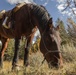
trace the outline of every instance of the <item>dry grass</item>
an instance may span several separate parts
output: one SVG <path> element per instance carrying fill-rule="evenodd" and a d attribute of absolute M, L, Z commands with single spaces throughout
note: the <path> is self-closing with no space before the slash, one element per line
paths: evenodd
<path fill-rule="evenodd" d="M 43 60 L 44 59 L 43 56 L 40 52 L 30 54 L 29 61 L 30 59 L 30 65 L 26 68 L 25 68 L 22 66 L 23 60 L 19 60 L 19 64 L 22 65 L 20 67 L 13 71 L 11 69 L 11 62 L 5 61 L 4 64 L 4 68 L 2 69 L 0 69 L 0 75 L 76 75 L 76 50 L 74 46 L 72 45 L 65 45 L 67 46 L 63 46 L 62 49 L 62 53 L 64 61 L 64 65 L 63 68 L 55 69 L 57 68 L 48 68 L 47 62 L 45 61 L 41 66 L 41 63 Z"/>

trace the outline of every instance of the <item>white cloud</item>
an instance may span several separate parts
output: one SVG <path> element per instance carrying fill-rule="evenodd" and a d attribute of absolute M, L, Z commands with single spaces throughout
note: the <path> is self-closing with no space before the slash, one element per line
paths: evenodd
<path fill-rule="evenodd" d="M 76 14 L 76 8 L 73 8 L 74 13 Z"/>
<path fill-rule="evenodd" d="M 73 14 L 71 12 L 67 11 L 63 11 L 62 14 L 65 15 L 71 16 Z"/>
<path fill-rule="evenodd" d="M 23 2 L 29 3 L 33 3 L 33 0 L 7 0 L 7 2 L 9 2 L 11 4 L 15 4 Z"/>
<path fill-rule="evenodd" d="M 58 3 L 62 3 L 66 0 L 57 0 Z"/>
<path fill-rule="evenodd" d="M 68 11 L 63 11 L 62 14 L 68 14 Z"/>
<path fill-rule="evenodd" d="M 45 0 L 47 1 L 42 5 L 45 6 L 48 4 L 49 0 Z"/>
<path fill-rule="evenodd" d="M 74 11 L 76 11 L 76 8 L 73 8 Z"/>
<path fill-rule="evenodd" d="M 29 3 L 35 3 L 34 0 L 6 0 L 7 2 L 11 4 L 15 4 L 24 2 Z M 44 5 L 42 6 L 46 6 L 50 0 L 39 0 L 45 3 L 42 4 Z"/>
<path fill-rule="evenodd" d="M 68 0 L 57 0 L 58 4 L 57 3 L 57 8 L 61 14 L 66 15 L 72 17 L 70 16 L 74 16 L 73 11 L 74 11 L 75 14 L 76 12 L 76 8 L 74 8 L 74 4 L 72 2 L 70 5 L 71 8 L 72 6 L 73 12 L 71 9 L 67 8 L 68 9 L 64 10 L 66 8 L 67 4 L 66 1 Z M 74 0 L 72 0 L 72 1 L 73 1 Z M 65 11 L 62 11 L 63 10 Z"/>
<path fill-rule="evenodd" d="M 60 10 L 60 11 L 64 9 L 64 4 L 61 4 L 56 7 Z"/>

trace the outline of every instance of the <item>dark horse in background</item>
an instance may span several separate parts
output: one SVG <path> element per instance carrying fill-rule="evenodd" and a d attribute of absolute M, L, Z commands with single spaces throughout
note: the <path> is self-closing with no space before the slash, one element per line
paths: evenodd
<path fill-rule="evenodd" d="M 1 13 L 2 11 L 0 13 L 2 14 L 0 15 L 1 17 L 0 17 L 0 39 L 2 43 L 2 47 L 0 51 L 0 66 L 2 68 L 3 67 L 3 57 L 4 57 L 4 53 L 6 49 L 7 49 L 8 43 L 9 42 L 9 39 L 14 38 L 14 33 L 12 32 L 13 29 L 6 29 L 5 27 L 2 26 L 2 24 L 5 18 L 5 14 L 8 13 L 9 11 L 8 12 Z M 14 50 L 14 58 L 13 58 L 13 62 L 12 62 L 12 69 L 14 69 L 16 66 L 18 66 L 17 63 L 18 62 L 18 57 L 19 57 L 19 44 L 20 44 L 20 39 L 21 39 L 21 37 L 15 38 L 15 50 Z M 37 27 L 36 28 L 33 28 L 33 30 L 30 36 L 28 37 L 28 39 L 26 37 L 27 43 L 26 43 L 26 49 L 27 47 L 30 48 L 31 47 L 32 40 L 36 31 L 37 31 Z M 27 63 L 26 65 L 28 65 Z M 30 50 L 28 49 L 28 50 Z M 2 15 L 2 16 L 1 15 Z M 23 38 L 23 37 L 22 37 Z M 29 45 L 28 45 L 29 44 Z"/>
<path fill-rule="evenodd" d="M 10 13 L 9 13 L 5 15 L 9 18 L 7 19 L 5 24 L 8 25 L 10 25 L 8 24 L 14 22 L 14 29 L 13 31 L 14 35 L 10 34 L 10 33 L 9 31 L 10 36 L 15 37 L 13 38 L 18 38 L 22 36 L 24 36 L 28 38 L 29 38 L 29 37 L 32 33 L 33 28 L 35 28 L 37 26 L 40 32 L 41 36 L 40 46 L 40 50 L 43 54 L 44 58 L 45 58 L 49 65 L 49 66 L 51 65 L 55 67 L 61 66 L 63 62 L 62 61 L 62 57 L 60 51 L 60 38 L 58 30 L 58 28 L 55 28 L 53 25 L 52 18 L 50 18 L 50 16 L 48 12 L 42 7 L 38 5 L 32 4 L 27 4 L 23 6 L 16 12 L 15 11 L 14 12 L 15 8 L 12 9 Z M 27 62 L 28 64 L 28 55 L 29 51 L 28 48 L 25 47 L 24 58 L 24 63 L 25 67 Z M 27 46 L 28 44 L 29 46 L 30 41 L 29 39 Z"/>

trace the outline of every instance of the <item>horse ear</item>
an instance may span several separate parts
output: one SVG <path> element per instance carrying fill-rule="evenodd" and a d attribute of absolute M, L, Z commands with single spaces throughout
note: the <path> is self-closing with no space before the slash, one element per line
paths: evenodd
<path fill-rule="evenodd" d="M 51 30 L 54 26 L 50 24 L 49 25 L 49 26 Z"/>
<path fill-rule="evenodd" d="M 49 26 L 51 30 L 53 27 L 52 17 L 51 19 L 50 17 L 49 22 Z"/>
<path fill-rule="evenodd" d="M 60 28 L 59 24 L 58 26 L 57 24 L 56 30 L 59 30 Z"/>
<path fill-rule="evenodd" d="M 52 18 L 50 18 L 49 21 L 50 24 L 52 24 Z"/>

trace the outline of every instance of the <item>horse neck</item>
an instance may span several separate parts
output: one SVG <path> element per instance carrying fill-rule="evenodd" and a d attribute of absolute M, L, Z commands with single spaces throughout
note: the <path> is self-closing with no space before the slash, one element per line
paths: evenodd
<path fill-rule="evenodd" d="M 46 28 L 47 27 L 43 25 L 42 27 L 41 25 L 36 17 L 37 16 L 32 15 L 32 22 L 34 27 L 37 26 L 37 28 L 38 28 L 41 35 L 43 34 Z"/>
<path fill-rule="evenodd" d="M 32 5 L 33 9 L 32 7 L 32 12 L 36 19 L 37 19 L 38 23 L 38 27 L 41 32 L 43 32 L 46 28 L 48 26 L 46 26 L 50 18 L 49 14 L 48 14 L 47 10 L 44 9 L 44 8 L 37 5 Z"/>
<path fill-rule="evenodd" d="M 37 16 L 36 18 L 38 23 L 38 27 L 40 31 L 40 32 L 44 32 L 46 30 L 47 26 L 48 20 L 40 20 Z"/>

